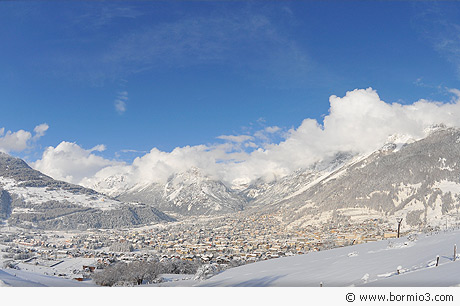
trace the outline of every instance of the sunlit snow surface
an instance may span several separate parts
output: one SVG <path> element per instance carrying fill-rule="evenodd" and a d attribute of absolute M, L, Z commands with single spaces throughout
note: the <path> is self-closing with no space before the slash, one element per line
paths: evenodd
<path fill-rule="evenodd" d="M 453 262 L 453 254 L 454 244 L 460 245 L 460 230 L 431 235 L 419 234 L 416 240 L 412 241 L 405 238 L 393 239 L 311 253 L 302 255 L 264 261 L 227 270 L 207 280 L 196 284 L 200 286 L 307 286 L 318 287 L 322 282 L 324 286 L 407 286 L 411 287 L 426 286 L 460 286 L 460 256 Z M 439 267 L 435 266 L 437 254 L 440 256 Z M 396 273 L 400 265 L 400 274 Z"/>
<path fill-rule="evenodd" d="M 96 208 L 103 210 L 110 210 L 121 207 L 120 202 L 111 199 L 101 194 L 94 195 L 82 194 L 77 194 L 60 188 L 52 190 L 45 187 L 21 187 L 19 183 L 15 180 L 10 178 L 0 177 L 0 187 L 13 194 L 19 195 L 26 203 L 33 204 L 39 204 L 51 201 L 66 201 L 80 206 Z M 23 212 L 18 208 L 14 208 L 13 212 Z"/>
<path fill-rule="evenodd" d="M 0 287 L 77 287 L 81 287 L 96 286 L 92 283 L 88 282 L 79 282 L 75 280 L 65 279 L 58 277 L 24 271 L 13 269 L 4 269 L 0 271 Z"/>

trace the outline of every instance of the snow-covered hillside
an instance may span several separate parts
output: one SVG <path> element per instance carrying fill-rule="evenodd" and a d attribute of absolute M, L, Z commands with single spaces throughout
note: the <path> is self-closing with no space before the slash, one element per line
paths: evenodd
<path fill-rule="evenodd" d="M 460 245 L 460 230 L 431 234 L 420 234 L 396 239 L 392 239 L 317 252 L 302 255 L 269 260 L 229 269 L 209 279 L 195 284 L 199 286 L 304 286 L 319 287 L 321 282 L 324 286 L 392 286 L 396 287 L 401 286 L 417 287 L 422 286 L 460 286 L 460 255 L 454 260 L 454 245 Z M 439 254 L 439 266 L 436 266 L 436 259 Z"/>
<path fill-rule="evenodd" d="M 17 195 L 18 199 L 26 203 L 33 205 L 39 205 L 51 201 L 58 201 L 60 202 L 65 201 L 69 203 L 87 207 L 97 208 L 103 210 L 110 210 L 123 207 L 123 203 L 112 199 L 104 195 L 95 193 L 91 194 L 83 193 L 79 192 L 77 193 L 64 189 L 58 188 L 54 188 L 25 186 L 16 180 L 11 178 L 0 177 L 0 185 L 2 189 L 14 195 Z M 12 209 L 12 213 L 23 211 L 25 210 L 18 207 Z"/>
<path fill-rule="evenodd" d="M 137 203 L 125 203 L 84 187 L 57 180 L 31 168 L 22 160 L 0 152 L 0 219 L 6 219 L 10 225 L 16 225 L 26 227 L 34 227 L 51 229 L 88 228 L 100 228 L 129 227 L 163 221 L 172 221 L 172 218 L 152 207 Z"/>
<path fill-rule="evenodd" d="M 356 157 L 334 171 L 321 176 L 305 187 L 294 192 L 280 201 L 260 207 L 259 211 L 278 214 L 286 224 L 293 228 L 303 227 L 332 220 L 335 216 L 346 219 L 350 223 L 360 222 L 368 215 L 367 219 L 380 218 L 394 224 L 397 218 L 403 218 L 403 227 L 415 229 L 431 226 L 441 226 L 453 219 L 457 219 L 460 206 L 460 165 L 457 161 L 460 157 L 460 129 L 445 128 L 436 130 L 424 139 L 413 142 L 403 139 L 408 143 L 388 143 L 380 149 L 364 157 Z"/>

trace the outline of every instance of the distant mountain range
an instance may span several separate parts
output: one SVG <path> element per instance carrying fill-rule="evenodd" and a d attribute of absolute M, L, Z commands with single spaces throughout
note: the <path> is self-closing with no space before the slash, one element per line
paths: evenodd
<path fill-rule="evenodd" d="M 287 225 L 299 227 L 335 219 L 353 222 L 369 218 L 382 218 L 394 222 L 399 217 L 403 218 L 403 226 L 414 227 L 443 224 L 449 218 L 456 216 L 460 203 L 460 130 L 442 126 L 432 127 L 427 137 L 418 141 L 404 135 L 395 135 L 377 151 L 358 156 L 349 152 L 339 152 L 333 156 L 304 169 L 300 169 L 289 175 L 272 182 L 266 182 L 260 179 L 243 188 L 231 189 L 222 182 L 211 179 L 197 169 L 191 169 L 184 173 L 173 174 L 166 184 L 150 183 L 128 186 L 118 189 L 114 181 L 117 177 L 109 177 L 93 186 L 96 190 L 109 193 L 122 201 L 138 201 L 152 205 L 166 212 L 183 216 L 198 215 L 213 215 L 236 212 L 241 210 L 252 211 L 258 214 L 276 212 Z M 122 178 L 118 177 L 118 182 L 126 182 Z"/>
<path fill-rule="evenodd" d="M 121 175 L 107 177 L 94 184 L 90 189 L 55 180 L 30 168 L 24 161 L 0 153 L 0 217 L 9 219 L 9 223 L 52 228 L 105 227 L 132 226 L 156 222 L 173 220 L 169 215 L 181 218 L 192 216 L 215 216 L 243 211 L 247 214 L 277 214 L 280 221 L 291 227 L 300 227 L 332 221 L 358 222 L 373 218 L 381 218 L 394 223 L 397 218 L 402 218 L 404 226 L 412 228 L 441 225 L 457 217 L 460 201 L 460 130 L 440 126 L 433 129 L 426 138 L 416 141 L 404 135 L 395 135 L 377 151 L 362 155 L 340 152 L 307 168 L 298 170 L 287 176 L 271 182 L 259 179 L 246 186 L 231 188 L 220 181 L 210 178 L 200 169 L 192 168 L 182 173 L 175 173 L 163 184 L 151 182 L 130 185 L 127 178 Z"/>

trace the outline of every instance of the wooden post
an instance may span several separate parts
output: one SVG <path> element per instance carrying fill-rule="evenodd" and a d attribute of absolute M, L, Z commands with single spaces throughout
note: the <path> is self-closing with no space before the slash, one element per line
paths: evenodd
<path fill-rule="evenodd" d="M 457 253 L 456 255 L 457 251 L 457 247 L 455 243 L 454 245 L 454 254 L 453 261 L 456 261 L 456 259 Z"/>
<path fill-rule="evenodd" d="M 400 238 L 400 231 L 401 223 L 403 219 L 404 218 L 399 218 L 397 219 L 398 225 L 397 238 Z"/>
<path fill-rule="evenodd" d="M 439 261 L 440 257 L 441 256 L 437 255 L 436 260 L 436 268 L 439 264 Z"/>

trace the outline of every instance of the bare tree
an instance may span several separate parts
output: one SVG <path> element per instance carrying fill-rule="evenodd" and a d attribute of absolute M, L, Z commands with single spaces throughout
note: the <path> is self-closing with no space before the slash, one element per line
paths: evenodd
<path fill-rule="evenodd" d="M 103 286 L 128 286 L 141 285 L 145 281 L 149 283 L 155 280 L 161 272 L 161 266 L 159 262 L 153 261 L 149 262 L 143 261 L 138 261 L 127 264 L 123 262 L 119 262 L 106 268 L 102 271 L 94 274 L 93 279 L 96 284 Z"/>

